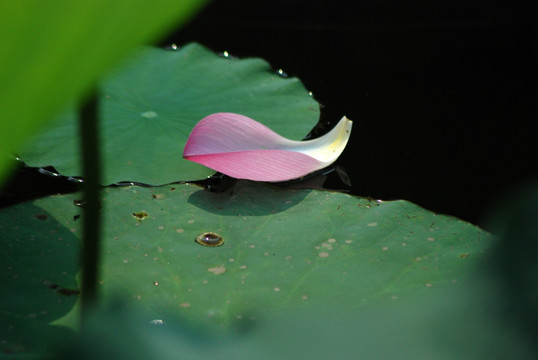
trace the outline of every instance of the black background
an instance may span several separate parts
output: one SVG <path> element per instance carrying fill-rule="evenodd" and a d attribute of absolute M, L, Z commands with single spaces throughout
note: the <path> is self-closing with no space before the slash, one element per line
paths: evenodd
<path fill-rule="evenodd" d="M 341 160 L 351 178 L 353 194 L 384 199 L 407 199 L 436 212 L 454 215 L 478 224 L 481 217 L 507 190 L 537 177 L 536 121 L 537 79 L 537 8 L 533 2 L 516 0 L 508 2 L 445 0 L 430 1 L 420 0 L 404 1 L 370 0 L 352 1 L 216 0 L 211 3 L 191 22 L 166 39 L 162 44 L 198 42 L 218 52 L 226 51 L 238 57 L 262 57 L 276 69 L 282 69 L 290 76 L 298 76 L 322 107 L 322 124 L 335 122 L 345 115 L 355 121 L 351 140 Z"/>

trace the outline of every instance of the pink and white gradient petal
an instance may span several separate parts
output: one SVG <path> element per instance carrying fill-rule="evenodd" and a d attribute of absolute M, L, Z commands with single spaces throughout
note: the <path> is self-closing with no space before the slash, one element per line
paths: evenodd
<path fill-rule="evenodd" d="M 208 116 L 201 120 L 193 129 L 184 148 L 183 157 L 188 160 L 198 163 L 234 178 L 271 182 L 279 182 L 298 178 L 326 167 L 336 160 L 343 150 L 349 138 L 352 122 L 345 117 L 327 134 L 317 139 L 305 141 L 295 141 L 284 138 L 259 122 L 242 115 L 230 113 L 217 113 Z"/>

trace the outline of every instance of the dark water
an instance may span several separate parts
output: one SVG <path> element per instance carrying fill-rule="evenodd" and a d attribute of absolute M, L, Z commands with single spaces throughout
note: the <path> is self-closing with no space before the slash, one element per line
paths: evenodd
<path fill-rule="evenodd" d="M 357 2 L 341 1 L 279 1 L 220 0 L 212 2 L 191 24 L 164 40 L 162 44 L 197 41 L 216 51 L 226 51 L 239 57 L 262 57 L 289 76 L 298 76 L 322 105 L 322 121 L 335 123 L 343 114 L 355 121 L 351 141 L 341 159 L 353 183 L 351 193 L 383 199 L 408 199 L 434 211 L 454 215 L 475 223 L 499 197 L 511 188 L 538 176 L 536 133 L 533 128 L 537 118 L 537 44 L 536 5 L 529 1 L 504 2 L 443 0 L 387 1 L 369 0 Z"/>

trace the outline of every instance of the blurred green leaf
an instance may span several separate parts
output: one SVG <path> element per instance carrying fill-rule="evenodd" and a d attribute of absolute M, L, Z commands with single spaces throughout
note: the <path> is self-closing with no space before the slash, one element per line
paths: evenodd
<path fill-rule="evenodd" d="M 269 64 L 260 59 L 233 60 L 221 57 L 197 44 L 190 44 L 176 51 L 149 48 L 141 49 L 131 61 L 103 83 L 101 102 L 102 148 L 105 184 L 128 180 L 152 184 L 162 184 L 180 180 L 194 180 L 204 178 L 215 172 L 202 166 L 183 159 L 182 152 L 190 132 L 196 123 L 204 117 L 215 112 L 234 112 L 243 114 L 266 124 L 281 135 L 299 140 L 305 136 L 317 122 L 319 117 L 319 107 L 316 101 L 310 96 L 297 78 L 285 79 L 272 72 Z M 62 120 L 44 132 L 30 140 L 26 149 L 19 152 L 26 163 L 32 166 L 43 166 L 52 165 L 64 175 L 81 175 L 75 112 L 63 113 Z"/>
<path fill-rule="evenodd" d="M 166 322 L 148 322 L 146 313 L 138 308 L 113 307 L 95 317 L 88 332 L 64 352 L 64 358 L 109 359 L 168 359 L 187 358 L 192 360 L 213 358 L 226 359 L 315 359 L 416 360 L 443 359 L 448 360 L 507 359 L 530 360 L 536 358 L 531 345 L 512 323 L 502 316 L 503 301 L 493 289 L 490 276 L 478 277 L 474 275 L 451 288 L 435 289 L 426 297 L 414 296 L 396 306 L 388 307 L 384 304 L 373 304 L 351 314 L 342 312 L 336 307 L 321 313 L 315 309 L 278 312 L 271 316 L 262 318 L 246 331 L 221 338 L 209 329 L 194 327 L 183 319 L 171 315 Z"/>
<path fill-rule="evenodd" d="M 116 1 L 96 0 L 58 0 L 53 2 L 37 0 L 20 1 L 0 1 L 0 77 L 2 84 L 0 88 L 0 107 L 2 111 L 0 118 L 0 180 L 4 177 L 10 163 L 9 155 L 17 149 L 28 135 L 37 132 L 66 104 L 78 101 L 96 80 L 107 70 L 130 52 L 135 45 L 154 40 L 168 29 L 181 24 L 207 1 L 201 0 L 158 0 L 149 2 L 142 0 L 120 0 Z"/>
<path fill-rule="evenodd" d="M 79 287 L 75 278 L 79 270 L 78 261 L 79 239 L 65 226 L 57 222 L 51 214 L 31 204 L 27 204 L 22 208 L 10 208 L 2 211 L 0 230 L 0 341 L 1 353 L 26 353 L 30 351 L 41 351 L 51 346 L 52 340 L 64 338 L 69 339 L 66 334 L 71 330 L 49 325 L 49 323 L 70 312 L 75 304 Z"/>

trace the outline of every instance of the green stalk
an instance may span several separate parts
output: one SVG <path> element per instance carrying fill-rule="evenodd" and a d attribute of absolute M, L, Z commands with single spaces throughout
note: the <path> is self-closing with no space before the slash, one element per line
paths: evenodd
<path fill-rule="evenodd" d="M 85 204 L 82 217 L 83 225 L 81 262 L 82 266 L 81 305 L 81 321 L 83 326 L 89 313 L 98 300 L 98 291 L 97 287 L 100 249 L 100 231 L 101 227 L 100 208 L 100 185 L 101 181 L 98 125 L 99 109 L 97 90 L 93 90 L 86 102 L 79 109 L 79 129 L 80 133 L 83 174 L 84 181 L 83 186 Z"/>

